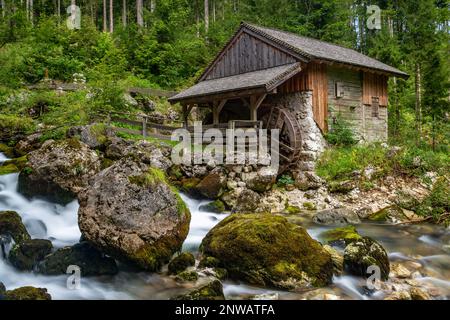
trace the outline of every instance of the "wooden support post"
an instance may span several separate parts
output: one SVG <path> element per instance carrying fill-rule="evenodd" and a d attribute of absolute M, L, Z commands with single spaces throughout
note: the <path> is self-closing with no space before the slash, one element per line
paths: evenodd
<path fill-rule="evenodd" d="M 142 128 L 142 134 L 145 139 L 147 136 L 147 117 L 145 116 L 143 117 Z"/>
<path fill-rule="evenodd" d="M 188 126 L 188 119 L 189 115 L 192 110 L 194 106 L 194 104 L 190 104 L 192 105 L 184 105 L 182 106 L 183 110 L 182 112 L 183 114 L 183 119 L 184 127 L 187 128 Z"/>
<path fill-rule="evenodd" d="M 257 112 L 260 106 L 266 97 L 267 95 L 265 94 L 261 94 L 263 95 L 257 96 L 254 95 L 250 97 L 250 106 L 249 104 L 250 112 L 250 119 L 253 121 L 257 121 Z"/>

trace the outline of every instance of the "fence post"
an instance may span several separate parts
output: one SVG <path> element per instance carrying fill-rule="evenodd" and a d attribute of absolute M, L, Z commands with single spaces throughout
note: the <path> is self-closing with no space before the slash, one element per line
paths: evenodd
<path fill-rule="evenodd" d="M 147 118 L 145 115 L 143 118 L 142 129 L 143 137 L 146 138 L 147 136 Z"/>

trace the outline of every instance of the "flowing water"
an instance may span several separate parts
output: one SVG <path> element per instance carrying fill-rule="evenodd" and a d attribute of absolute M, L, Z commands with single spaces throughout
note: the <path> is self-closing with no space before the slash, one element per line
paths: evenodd
<path fill-rule="evenodd" d="M 21 272 L 15 269 L 0 255 L 0 280 L 9 289 L 25 286 L 46 287 L 54 299 L 166 299 L 186 291 L 193 284 L 180 284 L 162 273 L 149 273 L 135 271 L 121 265 L 119 274 L 112 276 L 81 278 L 81 289 L 71 290 L 66 285 L 69 275 L 53 276 L 38 275 L 31 272 Z M 430 225 L 421 225 L 401 227 L 377 224 L 362 224 L 357 227 L 360 233 L 378 240 L 387 249 L 391 261 L 413 260 L 423 265 L 427 274 L 415 280 L 439 289 L 442 293 L 441 298 L 450 298 L 450 232 L 443 228 Z M 77 222 L 78 202 L 74 201 L 64 206 L 58 205 L 42 199 L 27 200 L 17 192 L 18 174 L 0 175 L 0 210 L 13 210 L 20 214 L 32 238 L 49 239 L 56 248 L 78 243 L 81 235 Z M 191 211 L 192 216 L 189 234 L 183 245 L 183 250 L 197 254 L 201 241 L 208 231 L 228 215 L 202 211 L 201 207 L 209 202 L 192 199 L 183 194 L 182 197 Z M 301 293 L 294 293 L 265 289 L 230 281 L 224 281 L 224 291 L 226 298 L 239 299 L 260 295 L 265 298 L 300 299 L 304 297 Z M 363 289 L 364 284 L 361 279 L 349 276 L 336 277 L 327 291 L 347 299 L 376 299 L 381 297 L 376 293 L 369 297 Z M 327 229 L 305 221 L 301 221 L 313 238 L 317 238 L 320 233 Z M 0 152 L 0 164 L 7 158 Z"/>

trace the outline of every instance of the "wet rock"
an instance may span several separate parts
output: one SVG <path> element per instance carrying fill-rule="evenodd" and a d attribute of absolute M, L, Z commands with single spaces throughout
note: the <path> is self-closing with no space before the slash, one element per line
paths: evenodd
<path fill-rule="evenodd" d="M 333 266 L 333 274 L 337 276 L 339 276 L 343 274 L 344 266 L 344 260 L 343 255 L 342 255 L 336 250 L 330 246 L 328 245 L 324 245 L 323 247 L 330 255 L 332 260 Z"/>
<path fill-rule="evenodd" d="M 351 243 L 344 249 L 344 266 L 345 270 L 354 275 L 361 276 L 367 278 L 372 274 L 368 272 L 368 268 L 372 266 L 378 266 L 380 269 L 381 275 L 381 280 L 387 280 L 390 272 L 390 266 L 388 256 L 384 248 L 379 243 L 372 239 L 367 237 L 361 239 Z"/>
<path fill-rule="evenodd" d="M 92 186 L 80 195 L 79 224 L 82 233 L 87 240 L 103 252 L 117 259 L 131 262 L 149 271 L 156 271 L 164 264 L 168 263 L 173 254 L 181 249 L 182 244 L 188 234 L 190 219 L 190 212 L 174 188 L 169 186 L 164 172 L 139 161 L 135 161 L 129 157 L 117 162 L 112 166 L 96 175 L 93 180 Z"/>
<path fill-rule="evenodd" d="M 0 153 L 3 153 L 6 157 L 10 158 L 14 158 L 15 157 L 14 148 L 2 143 L 0 143 Z"/>
<path fill-rule="evenodd" d="M 95 151 L 91 150 L 87 145 L 74 138 L 56 142 L 54 141 L 48 141 L 38 150 L 31 152 L 28 156 L 28 160 L 27 167 L 19 174 L 19 192 L 28 197 L 43 196 L 54 202 L 65 204 L 73 200 L 76 195 L 88 186 L 89 179 L 100 171 L 100 161 Z"/>
<path fill-rule="evenodd" d="M 225 204 L 227 208 L 231 209 L 235 207 L 237 203 L 238 199 L 240 195 L 243 191 L 245 189 L 241 188 L 236 188 L 232 190 L 223 194 L 221 197 L 221 199 Z"/>
<path fill-rule="evenodd" d="M 43 288 L 37 288 L 29 286 L 25 287 L 23 287 L 12 290 L 6 291 L 5 296 L 6 300 L 51 300 L 51 295 L 47 293 L 47 289 Z"/>
<path fill-rule="evenodd" d="M 324 232 L 319 235 L 319 238 L 325 242 L 333 245 L 334 244 L 338 244 L 343 241 L 346 245 L 350 243 L 358 240 L 362 238 L 358 233 L 355 227 L 350 225 L 345 227 L 332 229 Z"/>
<path fill-rule="evenodd" d="M 406 267 L 399 263 L 392 263 L 390 267 L 390 276 L 396 278 L 402 279 L 411 278 L 411 272 Z"/>
<path fill-rule="evenodd" d="M 244 189 L 239 195 L 234 206 L 232 210 L 233 212 L 246 213 L 252 213 L 256 211 L 259 205 L 261 200 L 261 196 L 257 193 L 253 191 L 248 189 Z"/>
<path fill-rule="evenodd" d="M 195 188 L 198 193 L 205 197 L 209 199 L 214 200 L 220 197 L 223 193 L 225 189 L 226 185 L 226 181 L 220 174 L 216 173 L 211 173 L 204 178 L 197 184 Z"/>
<path fill-rule="evenodd" d="M 51 253 L 53 247 L 51 241 L 47 240 L 39 239 L 33 239 L 27 240 L 15 245 L 11 250 L 8 258 L 13 266 L 20 270 L 25 270 L 29 271 L 33 270 L 36 265 L 46 256 Z"/>
<path fill-rule="evenodd" d="M 30 236 L 27 231 L 25 227 L 19 214 L 13 211 L 0 211 L 0 237 L 4 239 L 12 238 L 16 244 L 18 244 L 26 240 L 30 240 Z"/>
<path fill-rule="evenodd" d="M 104 150 L 104 149 L 109 137 L 111 137 L 115 135 L 113 130 L 105 125 L 103 124 L 97 123 L 84 126 L 77 126 L 69 128 L 66 134 L 67 138 L 76 138 L 87 145 L 93 149 L 99 149 Z"/>
<path fill-rule="evenodd" d="M 66 274 L 67 268 L 71 265 L 75 265 L 79 267 L 83 276 L 110 275 L 117 274 L 118 270 L 116 263 L 113 259 L 107 257 L 86 242 L 82 242 L 70 247 L 66 247 L 59 249 L 53 253 L 46 256 L 44 260 L 38 265 L 38 271 L 44 274 L 51 275 Z"/>
<path fill-rule="evenodd" d="M 218 280 L 214 280 L 198 289 L 192 291 L 186 294 L 173 298 L 173 300 L 225 300 L 222 283 Z"/>
<path fill-rule="evenodd" d="M 189 267 L 195 265 L 195 259 L 192 253 L 187 252 L 183 252 L 171 260 L 168 266 L 169 275 L 170 274 L 177 274 L 183 271 Z"/>
<path fill-rule="evenodd" d="M 385 298 L 384 300 L 411 300 L 411 296 L 409 292 L 407 291 L 396 291 L 398 292 L 394 292 Z"/>
<path fill-rule="evenodd" d="M 268 214 L 233 214 L 222 221 L 208 233 L 201 243 L 201 250 L 205 257 L 212 257 L 218 260 L 218 266 L 227 270 L 230 277 L 243 280 L 255 285 L 272 286 L 291 289 L 300 286 L 312 285 L 317 286 L 323 286 L 330 283 L 333 270 L 332 260 L 330 256 L 317 241 L 313 240 L 307 233 L 305 229 L 289 222 L 284 217 Z"/>
<path fill-rule="evenodd" d="M 225 205 L 222 201 L 218 199 L 205 205 L 202 205 L 200 208 L 201 211 L 211 212 L 219 214 L 224 212 L 226 210 Z"/>
<path fill-rule="evenodd" d="M 374 221 L 379 221 L 377 222 L 383 221 L 396 222 L 400 221 L 407 220 L 406 216 L 404 215 L 403 211 L 400 207 L 396 206 L 388 206 L 372 214 L 368 217 L 369 220 Z"/>
<path fill-rule="evenodd" d="M 360 220 L 357 214 L 353 211 L 349 209 L 345 208 L 340 208 L 338 209 L 329 209 L 318 212 L 313 218 L 313 221 L 318 224 L 329 225 L 340 225 L 355 224 L 359 224 Z"/>
<path fill-rule="evenodd" d="M 180 185 L 180 190 L 185 193 L 195 198 L 197 198 L 201 197 L 201 196 L 196 188 L 196 187 L 200 182 L 201 180 L 198 178 L 185 178 L 181 180 Z"/>
<path fill-rule="evenodd" d="M 431 299 L 430 295 L 426 292 L 419 288 L 411 288 L 409 292 L 410 295 L 412 300 L 431 300 Z"/>
<path fill-rule="evenodd" d="M 198 280 L 199 276 L 197 272 L 195 271 L 184 271 L 179 273 L 178 273 L 175 279 L 178 282 L 194 282 Z"/>

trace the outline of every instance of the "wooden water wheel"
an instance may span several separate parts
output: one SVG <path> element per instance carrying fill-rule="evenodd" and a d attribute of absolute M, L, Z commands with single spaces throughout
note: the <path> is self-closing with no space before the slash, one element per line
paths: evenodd
<path fill-rule="evenodd" d="M 294 114 L 287 109 L 276 107 L 272 107 L 269 113 L 263 117 L 263 121 L 265 124 L 265 128 L 269 130 L 269 134 L 274 129 L 279 129 L 279 174 L 281 174 L 298 161 L 300 157 L 302 144 L 301 133 L 299 124 Z"/>

